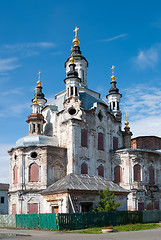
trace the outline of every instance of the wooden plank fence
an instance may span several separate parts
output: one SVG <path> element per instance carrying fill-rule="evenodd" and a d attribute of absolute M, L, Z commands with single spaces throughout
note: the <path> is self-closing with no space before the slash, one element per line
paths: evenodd
<path fill-rule="evenodd" d="M 61 230 L 65 229 L 68 230 L 81 229 L 93 227 L 115 226 L 120 225 L 140 223 L 157 222 L 161 221 L 161 211 L 155 210 L 150 211 L 125 211 L 103 212 L 93 212 L 85 213 L 57 214 L 53 213 L 39 214 L 33 214 L 11 215 L 0 215 L 0 227 L 13 228 L 41 229 L 57 230 Z"/>

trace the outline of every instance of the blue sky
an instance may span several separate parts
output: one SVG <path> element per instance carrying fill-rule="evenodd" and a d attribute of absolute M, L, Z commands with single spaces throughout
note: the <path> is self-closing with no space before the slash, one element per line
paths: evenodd
<path fill-rule="evenodd" d="M 52 99 L 57 92 L 62 91 L 65 87 L 64 81 L 65 75 L 64 63 L 69 55 L 74 35 L 73 29 L 77 26 L 79 29 L 78 36 L 82 53 L 87 59 L 89 63 L 88 74 L 88 87 L 101 93 L 102 99 L 106 96 L 110 87 L 111 66 L 116 65 L 115 72 L 118 87 L 123 95 L 122 101 L 123 123 L 125 120 L 124 114 L 128 111 L 131 129 L 134 136 L 143 135 L 157 135 L 161 137 L 161 50 L 161 1 L 131 1 L 118 0 L 114 1 L 103 0 L 97 1 L 66 1 L 61 0 L 57 1 L 51 0 L 6 0 L 0 2 L 0 124 L 1 128 L 0 133 L 0 162 L 1 166 L 0 175 L 0 182 L 8 182 L 9 176 L 9 158 L 6 151 L 15 145 L 16 140 L 28 134 L 28 126 L 26 122 L 27 117 L 31 112 L 31 102 L 38 77 L 38 71 L 42 72 L 43 91 L 47 99 Z"/>

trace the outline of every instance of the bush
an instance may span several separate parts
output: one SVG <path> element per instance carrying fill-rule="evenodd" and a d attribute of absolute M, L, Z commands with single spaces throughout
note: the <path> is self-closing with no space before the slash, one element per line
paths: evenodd
<path fill-rule="evenodd" d="M 110 191 L 108 187 L 106 185 L 106 189 L 102 191 L 99 191 L 100 201 L 96 207 L 92 209 L 94 210 L 91 211 L 113 211 L 117 210 L 117 206 L 118 208 L 121 204 L 119 200 L 119 202 L 116 202 L 116 197 L 113 192 L 114 191 Z"/>

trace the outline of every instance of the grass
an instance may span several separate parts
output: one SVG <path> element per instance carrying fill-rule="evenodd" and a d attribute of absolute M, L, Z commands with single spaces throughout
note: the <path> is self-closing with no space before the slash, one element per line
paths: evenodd
<path fill-rule="evenodd" d="M 105 228 L 112 228 L 117 229 L 117 232 L 133 231 L 137 231 L 144 230 L 153 229 L 161 227 L 161 225 L 160 225 L 156 223 L 149 223 L 145 224 L 133 224 L 117 226 L 98 227 L 95 227 L 86 229 L 66 231 L 66 232 L 71 233 L 78 233 L 95 234 L 100 234 L 102 233 L 102 229 Z"/>

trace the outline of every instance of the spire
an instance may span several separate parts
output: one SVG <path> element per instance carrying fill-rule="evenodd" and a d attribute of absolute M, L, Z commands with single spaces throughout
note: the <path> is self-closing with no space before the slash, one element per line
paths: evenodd
<path fill-rule="evenodd" d="M 39 105 L 40 105 L 42 109 L 44 107 L 47 101 L 45 98 L 45 97 L 42 91 L 42 83 L 41 79 L 40 75 L 41 77 L 41 73 L 39 70 L 38 75 L 39 75 L 38 79 L 35 93 L 35 98 L 39 101 Z M 34 100 L 35 99 L 31 100 L 34 101 Z"/>
<path fill-rule="evenodd" d="M 40 80 L 40 76 L 41 72 L 39 70 L 39 74 L 38 72 L 39 76 L 38 80 L 39 79 L 37 82 L 37 85 L 40 86 L 42 85 L 42 82 Z"/>
<path fill-rule="evenodd" d="M 111 84 L 112 85 L 109 91 L 110 95 L 112 93 L 118 93 L 119 91 L 118 87 L 117 89 L 116 86 L 117 82 L 116 81 L 115 82 L 116 78 L 114 74 L 114 70 L 115 66 L 112 66 L 111 70 L 112 68 L 112 72 L 111 81 L 112 79 Z"/>
<path fill-rule="evenodd" d="M 77 31 L 80 29 L 76 27 L 75 30 L 73 30 L 75 33 L 75 39 L 74 37 L 73 42 L 74 46 L 78 46 L 80 42 L 78 38 L 77 37 Z"/>
<path fill-rule="evenodd" d="M 82 80 L 80 84 L 82 88 L 83 87 L 87 87 L 87 71 L 88 63 L 86 59 L 82 54 L 80 50 L 79 42 L 80 44 L 80 42 L 78 38 L 78 32 L 79 28 L 77 26 L 73 31 L 75 32 L 75 36 L 73 40 L 74 47 L 73 45 L 71 52 L 72 50 L 72 56 L 74 57 L 75 61 L 74 60 L 75 66 L 75 68 L 78 74 L 78 77 Z M 70 56 L 65 63 L 66 73 L 67 77 L 68 76 L 67 74 L 69 71 L 70 66 L 71 62 L 71 56 Z"/>
<path fill-rule="evenodd" d="M 124 130 L 126 131 L 123 131 L 123 135 L 124 141 L 123 140 L 124 148 L 131 148 L 131 136 L 133 135 L 131 131 L 130 130 L 129 123 L 127 118 L 128 114 L 127 113 L 125 114 L 126 118 Z"/>
<path fill-rule="evenodd" d="M 110 109 L 113 113 L 116 119 L 116 120 L 121 122 L 121 118 L 122 116 L 120 108 L 120 98 L 123 96 L 119 93 L 119 89 L 116 86 L 116 82 L 117 84 L 116 80 L 115 82 L 116 78 L 114 74 L 114 70 L 115 66 L 112 66 L 112 70 L 111 83 L 111 87 L 109 91 L 109 94 L 105 97 L 107 98 L 109 103 Z"/>
<path fill-rule="evenodd" d="M 113 64 L 112 66 L 111 70 L 112 68 L 112 73 L 111 80 L 114 81 L 115 81 L 116 77 L 114 75 L 114 70 L 115 66 Z"/>

